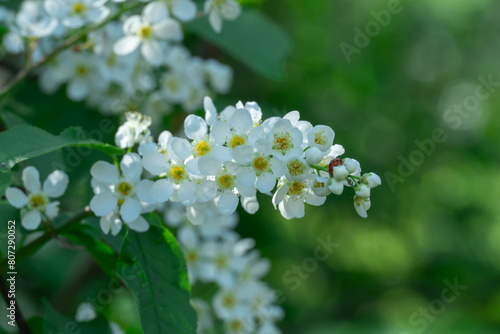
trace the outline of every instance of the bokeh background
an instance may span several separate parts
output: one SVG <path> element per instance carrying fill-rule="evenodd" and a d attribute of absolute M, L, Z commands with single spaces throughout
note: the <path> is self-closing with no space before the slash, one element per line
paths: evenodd
<path fill-rule="evenodd" d="M 402 333 L 500 333 L 500 321 L 500 87 L 494 87 L 489 97 L 480 101 L 454 129 L 444 116 L 447 110 L 457 104 L 462 106 L 481 83 L 478 77 L 500 81 L 499 55 L 500 51 L 500 2 L 493 0 L 401 0 L 401 13 L 391 16 L 391 22 L 347 61 L 340 47 L 341 43 L 355 44 L 356 26 L 364 31 L 367 23 L 374 20 L 371 11 L 387 10 L 389 1 L 376 0 L 272 1 L 245 0 L 241 2 L 259 8 L 283 27 L 292 40 L 293 50 L 286 64 L 286 80 L 279 82 L 265 79 L 218 50 L 195 38 L 187 39 L 191 50 L 202 56 L 214 56 L 234 67 L 235 82 L 231 93 L 215 100 L 218 107 L 241 101 L 259 101 L 266 118 L 299 109 L 303 118 L 313 123 L 331 125 L 336 132 L 336 143 L 345 146 L 347 156 L 360 160 L 364 171 L 374 171 L 382 177 L 383 185 L 372 192 L 372 205 L 368 219 L 359 218 L 354 210 L 349 189 L 341 196 L 331 196 L 323 207 L 307 207 L 305 219 L 287 221 L 273 208 L 270 199 L 261 197 L 261 210 L 253 216 L 241 211 L 238 231 L 242 236 L 254 238 L 263 255 L 274 263 L 266 282 L 283 293 L 281 300 L 287 315 L 280 325 L 285 334 Z M 88 255 L 51 243 L 35 256 L 19 264 L 18 282 L 21 305 L 28 316 L 41 315 L 42 296 L 71 316 L 79 303 L 94 296 L 110 282 Z M 102 116 L 82 104 L 69 101 L 61 88 L 55 96 L 43 96 L 34 80 L 28 80 L 0 112 L 3 129 L 25 121 L 56 133 L 71 125 L 79 125 L 89 130 L 95 128 Z M 77 209 L 91 197 L 88 170 L 94 161 L 105 156 L 94 151 L 69 173 L 73 185 L 66 197 L 79 200 L 62 202 L 67 207 Z M 391 188 L 386 175 L 398 175 L 401 162 L 420 149 L 415 142 L 428 140 L 436 128 L 444 130 L 447 140 L 435 144 L 435 150 Z M 123 290 L 103 311 L 131 333 L 139 332 L 138 321 L 130 296 Z M 317 261 L 317 268 L 297 283 L 298 275 L 288 272 L 314 255 L 320 237 L 339 244 L 326 261 Z M 65 150 L 29 162 L 40 167 L 43 176 L 48 174 L 54 161 L 69 161 L 71 152 Z M 447 304 L 442 294 L 449 281 L 466 287 Z M 180 128 L 184 115 L 175 113 L 164 121 L 169 129 Z M 2 217 L 13 215 L 3 206 Z M 113 134 L 109 132 L 104 138 L 111 142 Z"/>

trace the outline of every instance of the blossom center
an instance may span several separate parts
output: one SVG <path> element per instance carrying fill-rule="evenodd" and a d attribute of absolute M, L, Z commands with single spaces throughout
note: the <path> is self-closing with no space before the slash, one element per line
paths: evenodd
<path fill-rule="evenodd" d="M 186 258 L 187 256 L 187 262 L 192 263 L 196 261 L 198 257 L 196 253 L 194 252 L 188 252 Z"/>
<path fill-rule="evenodd" d="M 73 5 L 73 11 L 77 14 L 81 14 L 84 10 L 85 12 L 85 7 L 82 3 L 78 2 Z"/>
<path fill-rule="evenodd" d="M 258 156 L 260 157 L 256 157 L 253 161 L 253 165 L 254 169 L 258 172 L 263 172 L 267 170 L 269 166 L 269 162 L 266 158 L 262 157 Z"/>
<path fill-rule="evenodd" d="M 235 304 L 235 300 L 233 296 L 231 295 L 227 295 L 223 297 L 222 302 L 223 305 L 228 308 L 232 308 Z"/>
<path fill-rule="evenodd" d="M 76 67 L 76 71 L 77 75 L 81 76 L 85 76 L 88 72 L 87 68 L 85 66 L 81 65 L 80 65 Z"/>
<path fill-rule="evenodd" d="M 288 193 L 290 195 L 300 195 L 304 189 L 305 187 L 303 183 L 298 181 L 291 183 L 289 188 Z"/>
<path fill-rule="evenodd" d="M 290 176 L 296 176 L 303 175 L 306 171 L 306 169 L 304 165 L 301 161 L 296 159 L 297 160 L 293 160 L 287 163 L 287 166 Z"/>
<path fill-rule="evenodd" d="M 326 137 L 322 131 L 320 131 L 315 133 L 315 136 L 314 140 L 315 144 L 321 145 L 325 145 L 326 143 Z"/>
<path fill-rule="evenodd" d="M 148 39 L 151 36 L 152 32 L 152 31 L 150 26 L 142 26 L 139 31 L 140 38 L 144 40 Z"/>
<path fill-rule="evenodd" d="M 203 156 L 209 153 L 211 149 L 211 148 L 208 142 L 204 141 L 202 141 L 198 143 L 195 148 L 196 153 L 200 156 Z"/>
<path fill-rule="evenodd" d="M 231 175 L 227 173 L 222 173 L 224 174 L 220 174 L 217 178 L 217 180 L 219 187 L 223 190 L 227 189 L 231 189 L 235 186 L 233 184 L 234 182 L 234 177 Z"/>
<path fill-rule="evenodd" d="M 276 150 L 281 152 L 284 155 L 286 152 L 294 147 L 291 136 L 288 132 L 282 132 L 284 133 L 275 134 L 274 137 L 274 144 L 272 148 Z"/>
<path fill-rule="evenodd" d="M 236 136 L 233 136 L 230 142 L 230 147 L 234 149 L 236 147 L 241 145 L 245 145 L 246 142 L 244 137 L 239 135 L 234 135 Z"/>
<path fill-rule="evenodd" d="M 46 201 L 45 196 L 44 196 L 41 194 L 36 194 L 29 197 L 29 206 L 34 209 L 42 209 L 46 205 Z"/>
<path fill-rule="evenodd" d="M 130 183 L 126 182 L 122 182 L 118 185 L 117 189 L 120 194 L 125 197 L 130 195 L 133 189 L 133 187 Z"/>
<path fill-rule="evenodd" d="M 185 174 L 185 170 L 183 167 L 177 166 L 173 166 L 170 172 L 170 173 L 173 179 L 174 179 L 177 181 L 179 181 L 183 179 Z"/>
<path fill-rule="evenodd" d="M 237 332 L 243 330 L 244 325 L 243 324 L 241 320 L 235 319 L 230 324 L 230 326 L 229 326 L 232 331 Z"/>

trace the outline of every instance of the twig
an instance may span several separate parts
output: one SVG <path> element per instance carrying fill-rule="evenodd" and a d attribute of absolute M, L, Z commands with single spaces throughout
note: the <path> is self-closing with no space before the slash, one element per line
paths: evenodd
<path fill-rule="evenodd" d="M 32 242 L 22 248 L 17 252 L 16 257 L 17 262 L 33 254 L 45 244 L 52 239 L 53 235 L 57 235 L 60 234 L 72 226 L 80 222 L 84 218 L 90 216 L 92 213 L 87 205 L 85 209 L 64 221 L 59 228 L 51 230 L 53 233 L 47 232 Z M 0 272 L 2 273 L 6 271 L 8 267 L 8 262 L 5 258 L 0 264 Z"/>

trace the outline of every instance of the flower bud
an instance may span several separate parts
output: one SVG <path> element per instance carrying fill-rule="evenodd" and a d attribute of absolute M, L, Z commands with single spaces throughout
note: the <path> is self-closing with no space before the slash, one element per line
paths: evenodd
<path fill-rule="evenodd" d="M 359 162 L 353 159 L 349 158 L 345 158 L 343 163 L 346 167 L 350 175 L 356 172 L 360 165 Z"/>
<path fill-rule="evenodd" d="M 348 170 L 347 170 L 346 166 L 342 165 L 334 167 L 333 168 L 333 178 L 337 181 L 344 181 L 347 177 L 349 174 Z"/>
<path fill-rule="evenodd" d="M 307 162 L 312 165 L 316 165 L 319 164 L 324 157 L 325 153 L 320 150 L 319 148 L 315 147 L 310 147 L 305 153 L 305 157 Z"/>

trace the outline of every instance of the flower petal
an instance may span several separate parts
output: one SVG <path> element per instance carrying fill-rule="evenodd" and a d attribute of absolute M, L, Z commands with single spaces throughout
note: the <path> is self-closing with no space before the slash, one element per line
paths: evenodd
<path fill-rule="evenodd" d="M 27 203 L 28 202 L 28 198 L 25 193 L 20 190 L 20 189 L 13 187 L 8 187 L 5 192 L 5 195 L 8 201 L 12 206 L 16 208 L 20 208 L 24 207 Z"/>
<path fill-rule="evenodd" d="M 236 209 L 238 205 L 239 200 L 237 195 L 233 193 L 224 193 L 215 199 L 216 208 L 217 207 L 219 211 L 222 215 L 229 215 L 235 212 Z"/>
<path fill-rule="evenodd" d="M 172 41 L 181 41 L 183 37 L 183 33 L 180 24 L 176 21 L 172 19 L 166 19 L 156 24 L 152 27 L 154 35 L 160 39 Z"/>
<path fill-rule="evenodd" d="M 252 118 L 249 111 L 245 109 L 237 109 L 233 114 L 231 118 L 230 124 L 232 128 L 236 130 L 239 133 L 246 133 L 250 131 L 253 127 L 253 123 Z"/>
<path fill-rule="evenodd" d="M 141 216 L 140 215 L 137 219 L 132 222 L 127 224 L 129 227 L 131 229 L 138 232 L 144 232 L 148 230 L 149 228 L 149 223 Z"/>
<path fill-rule="evenodd" d="M 141 49 L 141 53 L 145 59 L 149 64 L 153 66 L 157 66 L 160 65 L 163 59 L 163 53 L 161 45 L 156 41 L 154 40 L 146 40 L 142 45 Z"/>
<path fill-rule="evenodd" d="M 28 230 L 35 230 L 40 224 L 42 219 L 41 214 L 38 210 L 32 210 L 28 212 L 22 217 L 22 219 L 21 223 L 24 228 Z"/>
<path fill-rule="evenodd" d="M 43 190 L 45 194 L 49 197 L 53 198 L 57 198 L 63 195 L 64 192 L 66 191 L 69 180 L 67 174 L 59 170 L 54 171 L 48 176 L 43 185 Z"/>
<path fill-rule="evenodd" d="M 122 56 L 127 55 L 135 51 L 141 42 L 140 38 L 137 36 L 125 36 L 116 41 L 114 45 L 113 46 L 113 50 L 115 54 Z"/>
<path fill-rule="evenodd" d="M 96 216 L 104 216 L 112 212 L 117 206 L 118 202 L 117 198 L 110 193 L 106 192 L 95 195 L 92 199 L 90 203 L 90 209 L 94 212 Z"/>
<path fill-rule="evenodd" d="M 269 193 L 274 187 L 276 183 L 276 178 L 273 174 L 269 173 L 267 173 L 262 175 L 257 178 L 256 187 L 261 193 Z"/>
<path fill-rule="evenodd" d="M 150 192 L 152 198 L 156 201 L 161 203 L 164 202 L 168 201 L 172 195 L 174 191 L 174 187 L 173 183 L 165 179 L 160 179 L 155 182 L 152 186 Z"/>
<path fill-rule="evenodd" d="M 90 172 L 93 178 L 100 182 L 107 184 L 113 184 L 118 183 L 119 179 L 119 173 L 116 166 L 110 163 L 103 161 L 97 161 L 91 168 Z"/>
<path fill-rule="evenodd" d="M 195 140 L 200 140 L 207 135 L 207 125 L 204 119 L 198 116 L 194 115 L 190 115 L 185 119 L 184 123 L 185 133 L 188 138 Z"/>
<path fill-rule="evenodd" d="M 187 21 L 192 19 L 195 17 L 197 9 L 195 4 L 192 1 L 188 0 L 177 0 L 173 3 L 172 7 L 172 11 L 174 15 L 182 21 Z"/>
<path fill-rule="evenodd" d="M 31 193 L 39 193 L 41 189 L 39 172 L 38 171 L 35 167 L 31 166 L 28 166 L 30 167 L 26 167 L 23 171 L 22 176 L 23 183 L 26 189 Z"/>
<path fill-rule="evenodd" d="M 122 205 L 120 209 L 120 214 L 122 218 L 125 223 L 129 223 L 135 221 L 139 216 L 141 212 L 142 208 L 142 207 L 139 201 L 133 198 L 127 198 Z"/>
<path fill-rule="evenodd" d="M 120 168 L 125 177 L 129 180 L 134 181 L 138 181 L 142 173 L 142 161 L 140 157 L 137 153 L 126 153 L 123 157 L 120 163 Z"/>

